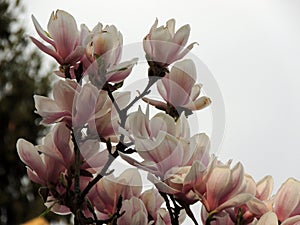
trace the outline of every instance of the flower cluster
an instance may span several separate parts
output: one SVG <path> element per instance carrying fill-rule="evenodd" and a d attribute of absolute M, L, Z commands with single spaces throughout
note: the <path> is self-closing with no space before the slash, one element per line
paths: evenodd
<path fill-rule="evenodd" d="M 35 146 L 24 139 L 18 139 L 17 148 L 20 159 L 26 164 L 28 177 L 34 182 L 41 185 L 40 193 L 48 209 L 59 214 L 74 213 L 74 223 L 79 225 L 90 224 L 144 225 L 149 224 L 162 225 L 181 224 L 187 216 L 197 225 L 201 219 L 205 225 L 244 225 L 248 224 L 267 225 L 277 224 L 286 225 L 300 224 L 300 182 L 292 178 L 288 179 L 279 190 L 273 197 L 273 179 L 269 175 L 256 183 L 252 177 L 246 173 L 242 164 L 232 165 L 231 161 L 224 163 L 210 152 L 210 138 L 204 133 L 191 134 L 189 116 L 209 105 L 211 99 L 200 94 L 202 85 L 197 83 L 197 71 L 194 62 L 190 59 L 184 58 L 193 47 L 195 43 L 186 46 L 190 32 L 190 26 L 186 25 L 175 31 L 175 20 L 171 19 L 163 26 L 158 27 L 157 19 L 142 42 L 148 64 L 148 83 L 143 91 L 132 99 L 130 91 L 123 90 L 122 84 L 132 72 L 138 61 L 137 57 L 122 63 L 123 36 L 114 25 L 103 26 L 100 22 L 91 30 L 85 25 L 81 25 L 79 31 L 74 17 L 61 9 L 52 14 L 48 23 L 48 31 L 44 31 L 36 19 L 32 17 L 35 28 L 42 41 L 30 36 L 34 44 L 57 61 L 60 69 L 54 72 L 60 77 L 53 87 L 53 98 L 34 95 L 36 111 L 42 118 L 41 123 L 53 126 L 40 145 Z M 130 164 L 131 168 L 124 169 L 119 175 L 113 165 L 117 158 L 125 164 Z M 153 184 L 149 190 L 143 186 L 142 178 L 138 169 L 146 171 L 148 180 Z M 156 85 L 161 100 L 147 97 L 153 84 Z M 196 203 L 202 203 L 201 212 L 192 213 L 190 206 Z M 150 109 L 152 105 L 159 111 L 151 116 Z M 134 104 L 139 104 L 138 110 L 133 109 Z M 50 46 L 44 45 L 46 41 Z"/>

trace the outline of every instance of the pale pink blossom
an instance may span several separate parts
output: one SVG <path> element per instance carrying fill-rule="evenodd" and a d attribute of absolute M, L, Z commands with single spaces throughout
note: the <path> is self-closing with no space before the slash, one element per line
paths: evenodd
<path fill-rule="evenodd" d="M 169 214 L 165 207 L 163 209 L 162 205 L 164 202 L 164 200 L 159 193 L 157 189 L 152 188 L 143 192 L 140 197 L 140 198 L 144 203 L 149 215 L 153 218 L 154 222 L 155 225 L 171 225 L 171 219 Z M 185 217 L 185 213 L 180 213 L 179 220 L 180 224 L 184 221 Z"/>
<path fill-rule="evenodd" d="M 274 182 L 272 177 L 270 176 L 265 176 L 265 177 L 256 183 L 253 181 L 251 182 L 253 187 L 251 191 L 247 190 L 244 192 L 253 193 L 254 197 L 249 201 L 246 204 L 245 211 L 243 216 L 244 220 L 250 220 L 254 218 L 255 217 L 261 217 L 261 216 L 269 211 L 272 211 L 272 205 L 273 203 L 272 194 Z"/>
<path fill-rule="evenodd" d="M 95 111 L 93 118 L 89 120 L 88 125 L 91 133 L 99 136 L 101 140 L 106 140 L 110 139 L 110 141 L 114 142 L 118 142 L 120 134 L 119 130 L 120 126 L 120 120 L 119 115 L 114 106 L 112 102 L 108 96 L 106 91 L 100 91 L 97 99 Z M 121 110 L 129 103 L 130 99 L 130 92 L 113 92 L 113 94 L 115 101 L 118 105 Z"/>
<path fill-rule="evenodd" d="M 99 90 L 90 83 L 86 84 L 82 87 L 73 80 L 65 79 L 67 80 L 61 80 L 54 84 L 53 91 L 53 99 L 44 96 L 34 95 L 35 105 L 38 114 L 43 117 L 42 123 L 49 124 L 64 121 L 71 127 L 72 125 L 77 126 L 81 126 L 88 122 L 88 121 L 95 113 L 95 109 L 99 91 Z"/>
<path fill-rule="evenodd" d="M 280 188 L 277 193 L 274 200 L 274 212 L 275 212 L 277 216 L 279 221 L 283 222 L 284 221 L 288 218 L 293 216 L 300 215 L 300 182 L 297 180 L 293 178 L 289 178 Z"/>
<path fill-rule="evenodd" d="M 188 59 L 175 63 L 171 70 L 171 72 L 166 74 L 163 78 L 157 81 L 157 88 L 160 94 L 165 101 L 176 109 L 177 107 L 185 108 L 191 110 L 199 110 L 204 108 L 208 106 L 211 102 L 209 98 L 205 96 L 200 97 L 201 85 L 199 84 L 195 84 L 197 77 L 196 68 L 194 63 L 191 59 Z M 153 105 L 161 109 L 168 110 L 168 105 L 163 102 L 146 98 L 143 98 L 144 101 L 149 102 L 149 104 Z"/>
<path fill-rule="evenodd" d="M 101 62 L 105 64 L 106 69 L 111 65 L 115 65 L 120 61 L 122 52 L 123 42 L 123 37 L 121 33 L 117 29 L 114 25 L 108 25 L 104 27 L 101 23 L 98 23 L 90 33 L 90 37 L 91 41 L 87 44 L 86 53 L 87 56 L 91 62 L 95 61 L 97 58 L 101 57 Z"/>
<path fill-rule="evenodd" d="M 141 193 L 142 189 L 142 182 L 141 177 L 139 173 L 136 169 L 127 169 L 117 177 L 110 175 L 103 177 L 95 186 L 88 195 L 89 199 L 93 203 L 94 207 L 98 210 L 102 219 L 106 219 L 115 213 L 117 209 L 117 205 L 121 196 L 123 201 L 131 199 L 133 197 L 139 197 Z"/>
<path fill-rule="evenodd" d="M 120 154 L 126 161 L 132 164 L 150 172 L 164 179 L 166 172 L 173 167 L 187 166 L 192 165 L 194 160 L 201 160 L 202 162 L 207 164 L 209 160 L 209 138 L 204 133 L 195 135 L 190 138 L 190 132 L 188 122 L 183 113 L 176 122 L 171 116 L 161 113 L 156 114 L 150 121 L 148 110 L 145 115 L 139 108 L 138 111 L 130 114 L 127 119 L 126 123 L 126 127 L 131 135 L 132 135 L 135 142 L 135 149 L 144 161 L 140 162 L 124 154 Z"/>
<path fill-rule="evenodd" d="M 148 61 L 153 61 L 162 67 L 168 66 L 170 64 L 184 57 L 194 46 L 195 42 L 191 44 L 185 48 L 190 34 L 190 25 L 185 25 L 180 28 L 175 32 L 175 20 L 171 19 L 166 22 L 166 26 L 157 27 L 158 23 L 157 18 L 154 23 L 146 37 L 144 38 L 143 43 L 144 51 L 146 52 L 146 56 Z"/>
<path fill-rule="evenodd" d="M 167 171 L 164 177 L 164 179 L 160 179 L 151 174 L 148 175 L 148 179 L 153 182 L 159 191 L 170 194 L 174 194 L 175 198 L 186 204 L 193 204 L 199 200 L 198 194 L 194 190 L 194 189 L 198 183 L 203 183 L 203 179 L 206 172 L 206 166 L 202 164 L 199 160 L 195 160 L 192 166 L 174 167 Z"/>
<path fill-rule="evenodd" d="M 238 162 L 231 170 L 230 163 L 226 164 L 217 163 L 215 159 L 211 164 L 205 178 L 205 183 L 206 189 L 204 194 L 201 194 L 201 192 L 197 191 L 197 186 L 195 187 L 195 191 L 198 192 L 200 200 L 208 213 L 218 213 L 225 209 L 241 206 L 250 200 L 254 197 L 250 194 L 245 192 L 244 179 L 244 170 L 242 165 Z"/>
<path fill-rule="evenodd" d="M 123 201 L 122 203 L 121 212 L 125 212 L 117 221 L 117 225 L 132 225 L 130 224 L 139 225 L 147 225 L 148 223 L 148 214 L 145 206 L 143 202 L 143 201 L 138 198 L 133 196 L 132 198 Z M 149 225 L 151 224 L 150 222 Z"/>
<path fill-rule="evenodd" d="M 164 200 L 156 189 L 152 188 L 143 192 L 140 197 L 140 198 L 143 202 L 147 210 L 148 214 L 150 214 L 154 220 L 155 222 L 157 219 L 157 212 L 161 207 L 164 202 Z"/>
<path fill-rule="evenodd" d="M 72 15 L 62 10 L 58 10 L 54 13 L 53 11 L 48 23 L 48 32 L 44 31 L 40 25 L 37 21 L 33 15 L 32 18 L 35 28 L 40 37 L 51 46 L 47 46 L 33 37 L 30 37 L 34 44 L 41 49 L 41 50 L 55 58 L 57 62 L 61 65 L 69 65 L 73 66 L 79 61 L 84 54 L 84 47 L 81 46 L 80 39 L 80 33 L 78 30 L 76 22 Z"/>
<path fill-rule="evenodd" d="M 53 157 L 53 154 L 48 154 L 40 153 L 40 148 L 23 139 L 19 139 L 17 142 L 17 148 L 18 154 L 22 162 L 26 164 L 27 172 L 28 176 L 33 182 L 38 183 L 43 185 L 54 184 L 54 185 L 58 184 L 60 174 L 64 172 L 66 168 L 64 164 L 64 161 L 61 155 L 56 156 L 58 157 Z M 49 136 L 44 139 L 45 145 L 48 141 Z M 55 153 L 59 154 L 59 153 L 55 148 L 54 155 Z M 52 146 L 46 146 L 51 148 Z M 51 145 L 53 144 L 50 142 Z"/>
<path fill-rule="evenodd" d="M 86 75 L 87 74 L 89 75 L 90 79 L 93 83 L 98 85 L 102 85 L 106 82 L 118 83 L 123 81 L 131 72 L 133 67 L 137 62 L 137 58 L 127 61 L 120 63 L 122 53 L 123 43 L 123 38 L 121 33 L 117 29 L 114 25 L 107 26 L 103 27 L 102 23 L 98 23 L 91 32 L 90 30 L 87 36 L 85 42 L 89 41 L 86 46 L 86 56 L 90 63 L 85 62 L 85 67 L 87 67 Z"/>

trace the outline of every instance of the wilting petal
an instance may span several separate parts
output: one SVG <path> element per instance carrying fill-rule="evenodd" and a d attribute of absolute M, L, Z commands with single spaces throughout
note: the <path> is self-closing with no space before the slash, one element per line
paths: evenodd
<path fill-rule="evenodd" d="M 183 106 L 184 107 L 191 110 L 200 110 L 205 108 L 211 104 L 211 102 L 210 98 L 206 97 L 207 96 L 203 96 L 201 97 L 195 101 L 193 102 L 191 102 Z"/>

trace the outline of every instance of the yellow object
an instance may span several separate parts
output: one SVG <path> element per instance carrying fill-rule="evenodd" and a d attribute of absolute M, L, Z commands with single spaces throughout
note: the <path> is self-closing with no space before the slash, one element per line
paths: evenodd
<path fill-rule="evenodd" d="M 35 218 L 27 222 L 22 224 L 23 225 L 49 225 L 49 224 L 45 219 L 41 217 L 36 217 L 38 218 Z"/>

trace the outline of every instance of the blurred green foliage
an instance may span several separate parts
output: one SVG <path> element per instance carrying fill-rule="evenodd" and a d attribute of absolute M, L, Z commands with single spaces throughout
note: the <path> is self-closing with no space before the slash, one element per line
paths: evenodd
<path fill-rule="evenodd" d="M 16 225 L 37 216 L 45 210 L 41 199 L 37 193 L 38 186 L 31 183 L 27 178 L 25 165 L 20 160 L 17 154 L 16 147 L 16 140 L 21 137 L 35 144 L 45 131 L 45 127 L 39 125 L 39 117 L 34 112 L 34 107 L 33 94 L 47 95 L 50 90 L 49 72 L 43 73 L 42 63 L 42 59 L 39 52 L 33 49 L 17 16 L 22 12 L 22 5 L 20 1 L 16 0 L 0 0 L 0 224 Z"/>

